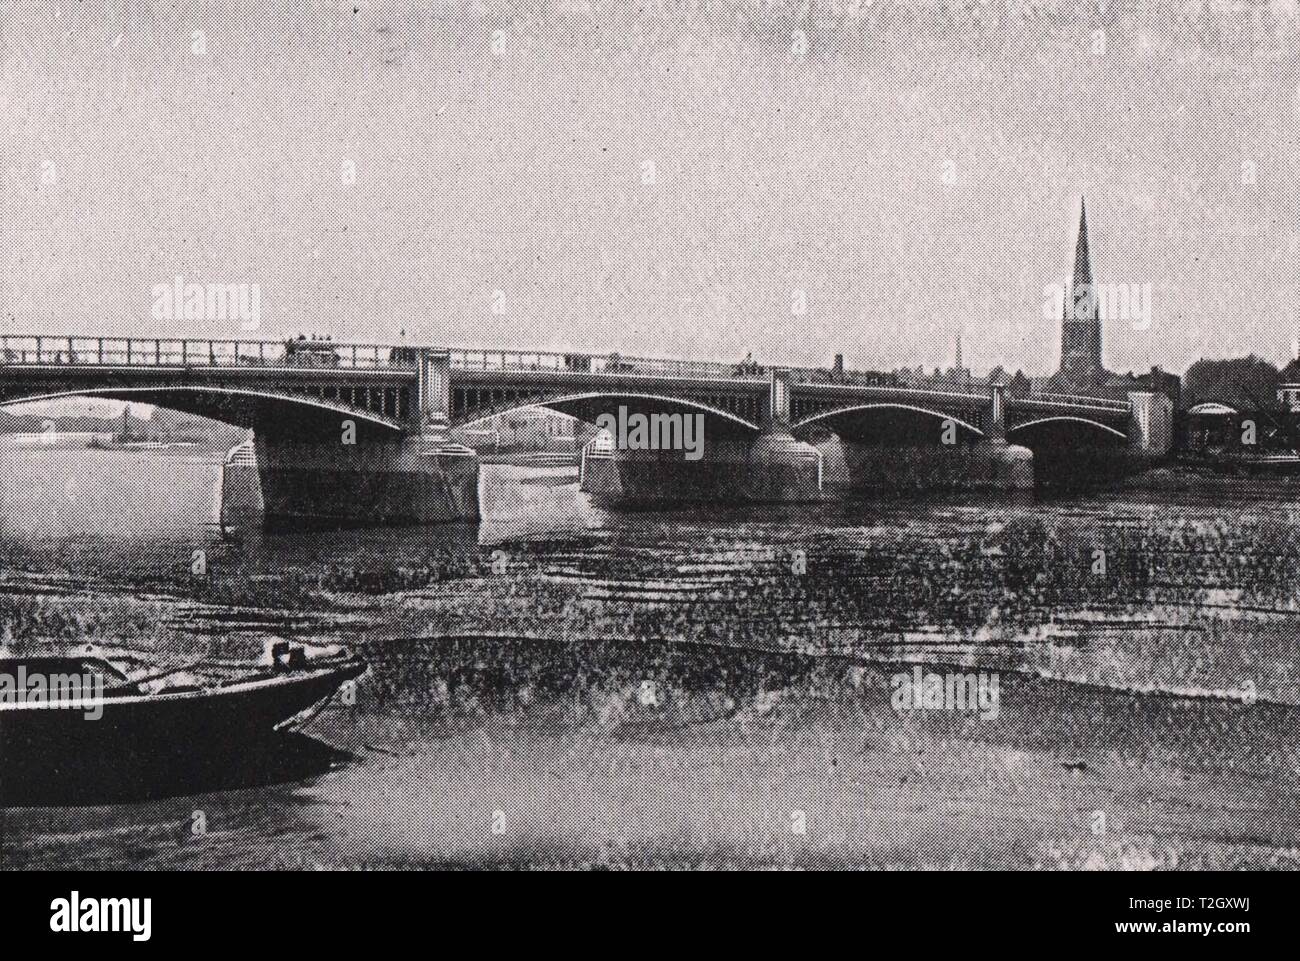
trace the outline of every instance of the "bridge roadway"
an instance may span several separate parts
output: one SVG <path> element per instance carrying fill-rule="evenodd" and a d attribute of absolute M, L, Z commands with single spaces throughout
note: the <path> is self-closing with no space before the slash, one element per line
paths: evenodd
<path fill-rule="evenodd" d="M 417 523 L 477 516 L 477 462 L 472 452 L 452 442 L 452 430 L 525 406 L 545 406 L 593 423 L 603 414 L 700 415 L 707 440 L 703 460 L 690 464 L 679 451 L 614 450 L 583 475 L 595 495 L 612 505 L 700 500 L 815 500 L 826 496 L 827 480 L 850 487 L 925 486 L 927 478 L 957 486 L 1024 486 L 1027 459 L 1042 456 L 1055 468 L 1071 451 L 1126 452 L 1150 459 L 1168 450 L 1169 412 L 1158 395 L 1134 394 L 1125 399 L 1056 395 L 1008 396 L 1001 388 L 927 389 L 894 385 L 878 374 L 576 353 L 450 349 L 419 346 L 290 341 L 139 339 L 5 334 L 0 337 L 0 406 L 71 396 L 92 396 L 154 404 L 254 429 L 259 471 L 269 523 Z"/>

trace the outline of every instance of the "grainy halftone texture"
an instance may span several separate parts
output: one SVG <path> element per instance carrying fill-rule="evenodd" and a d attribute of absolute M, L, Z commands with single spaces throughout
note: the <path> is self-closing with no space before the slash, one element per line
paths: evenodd
<path fill-rule="evenodd" d="M 1300 530 L 1288 468 L 1297 436 L 1282 386 L 1295 353 L 1300 22 L 1294 0 L 1252 4 L 839 2 L 172 3 L 124 2 L 91 12 L 23 2 L 0 10 L 0 111 L 6 135 L 0 242 L 0 647 L 17 657 L 95 647 L 135 672 L 245 670 L 277 639 L 357 650 L 371 667 L 297 734 L 256 746 L 214 730 L 203 779 L 129 779 L 104 797 L 0 781 L 0 867 L 484 867 L 1293 868 L 1300 845 L 1296 567 Z M 702 458 L 597 450 L 596 420 L 618 412 L 702 417 Z M 1074 329 L 1088 383 L 1056 380 L 1083 199 L 1087 199 L 1088 277 L 1101 293 L 1099 369 L 1091 314 Z M 1164 422 L 1184 463 L 1141 460 L 1157 443 Z M 1169 393 L 1169 410 L 1138 408 L 1128 392 Z M 425 348 L 456 348 L 443 367 L 422 368 Z"/>

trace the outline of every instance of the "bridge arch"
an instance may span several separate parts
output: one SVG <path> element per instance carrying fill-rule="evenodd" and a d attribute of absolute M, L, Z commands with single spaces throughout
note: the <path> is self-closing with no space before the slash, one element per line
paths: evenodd
<path fill-rule="evenodd" d="M 1212 416 L 1235 415 L 1241 413 L 1237 408 L 1225 402 L 1211 400 L 1199 403 L 1187 409 L 1187 415 Z"/>
<path fill-rule="evenodd" d="M 308 395 L 203 385 L 148 386 L 134 387 L 104 385 L 44 392 L 0 400 L 0 408 L 79 397 L 90 397 L 144 403 L 254 429 L 263 434 L 297 436 L 310 439 L 317 434 L 337 434 L 341 420 L 354 420 L 360 433 L 375 439 L 395 439 L 407 431 L 409 426 L 396 419 L 371 411 Z"/>
<path fill-rule="evenodd" d="M 833 429 L 828 422 L 858 416 L 892 412 L 907 417 L 926 417 L 940 421 L 951 420 L 970 435 L 981 438 L 985 433 L 969 421 L 948 413 L 910 404 L 891 402 L 874 402 L 870 403 L 851 405 L 819 412 L 794 423 L 791 429 L 804 430 L 816 426 L 822 426 Z"/>
<path fill-rule="evenodd" d="M 565 395 L 551 398 L 532 399 L 514 406 L 475 415 L 470 419 L 452 422 L 454 428 L 469 428 L 497 417 L 526 409 L 547 408 L 592 424 L 601 414 L 616 413 L 620 403 L 629 408 L 629 412 L 654 413 L 701 413 L 722 423 L 735 432 L 755 434 L 760 433 L 761 425 L 731 412 L 693 399 L 646 393 L 614 390 Z"/>
<path fill-rule="evenodd" d="M 1131 463 L 1127 433 L 1119 428 L 1081 414 L 1053 413 L 1035 416 L 1025 421 L 1008 425 L 1007 441 L 1032 451 L 1036 484 L 1044 489 L 1067 490 L 1084 489 L 1117 480 L 1127 472 Z"/>
<path fill-rule="evenodd" d="M 1041 429 L 1051 425 L 1077 424 L 1104 432 L 1122 441 L 1127 439 L 1127 434 L 1113 427 L 1091 419 L 1072 415 L 1052 415 L 1033 419 L 1007 428 L 1008 437 L 1018 432 L 1034 429 Z"/>

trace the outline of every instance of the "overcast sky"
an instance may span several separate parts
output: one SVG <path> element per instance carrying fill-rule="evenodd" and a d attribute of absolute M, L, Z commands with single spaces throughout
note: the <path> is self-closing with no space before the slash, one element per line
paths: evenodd
<path fill-rule="evenodd" d="M 404 3 L 262 2 L 147 4 L 97 0 L 94 15 L 48 3 L 4 3 L 0 310 L 6 331 L 275 338 L 299 330 L 364 341 L 392 341 L 404 326 L 412 340 L 432 343 L 609 351 L 823 364 L 840 351 L 851 366 L 948 365 L 960 329 L 969 367 L 1055 371 L 1059 322 L 1044 318 L 1044 287 L 1068 276 L 1081 196 L 1087 196 L 1096 280 L 1152 285 L 1151 329 L 1108 320 L 1104 355 L 1112 369 L 1183 368 L 1198 357 L 1258 353 L 1280 363 L 1290 355 L 1298 328 L 1300 109 L 1295 0 L 1263 2 L 1251 37 L 1193 31 L 1162 12 L 1108 19 L 1104 53 L 1095 53 L 1097 19 L 1071 16 L 1060 26 L 939 28 L 932 19 L 875 22 L 842 54 L 824 25 L 803 57 L 790 19 L 649 27 L 617 2 L 557 18 L 516 18 L 447 2 L 437 19 Z M 153 287 L 180 274 L 189 281 L 260 284 L 262 330 L 248 335 L 235 323 L 153 319 Z"/>

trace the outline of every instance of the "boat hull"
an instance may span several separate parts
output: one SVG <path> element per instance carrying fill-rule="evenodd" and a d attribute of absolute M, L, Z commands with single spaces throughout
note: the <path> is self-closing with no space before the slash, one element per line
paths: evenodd
<path fill-rule="evenodd" d="M 0 708 L 0 802 L 98 793 L 108 799 L 122 793 L 185 793 L 237 768 L 276 737 L 277 729 L 332 696 L 343 683 L 360 675 L 366 667 L 359 659 L 328 667 L 295 671 L 221 688 L 198 691 L 101 699 L 102 716 L 93 716 L 98 707 L 11 705 Z"/>

